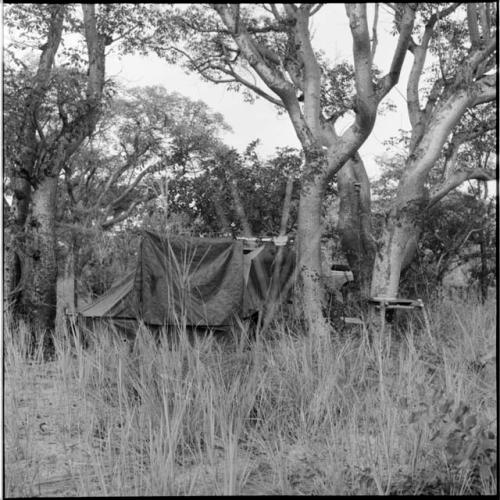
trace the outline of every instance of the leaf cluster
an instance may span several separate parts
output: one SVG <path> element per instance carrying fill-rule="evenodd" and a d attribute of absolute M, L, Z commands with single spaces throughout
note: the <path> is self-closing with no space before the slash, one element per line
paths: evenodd
<path fill-rule="evenodd" d="M 295 179 L 292 197 L 292 205 L 288 229 L 292 230 L 296 223 L 298 204 L 300 167 L 302 163 L 301 158 L 297 151 L 291 148 L 278 149 L 274 157 L 264 160 L 256 153 L 257 141 L 250 144 L 244 154 L 239 154 L 234 150 L 224 148 L 203 164 L 204 170 L 200 175 L 192 178 L 186 177 L 178 178 L 170 185 L 172 202 L 169 209 L 178 214 L 188 214 L 191 221 L 196 221 L 194 231 L 200 233 L 222 233 L 231 230 L 237 234 L 244 230 L 244 222 L 248 223 L 253 235 L 276 235 L 279 231 L 287 178 Z M 237 201 L 231 186 L 235 188 L 243 209 L 245 221 L 242 221 L 236 205 Z M 227 220 L 223 221 L 220 217 L 221 212 L 225 214 Z"/>

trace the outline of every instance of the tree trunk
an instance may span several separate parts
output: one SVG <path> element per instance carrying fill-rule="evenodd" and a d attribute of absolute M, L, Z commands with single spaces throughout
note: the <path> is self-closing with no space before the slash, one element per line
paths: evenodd
<path fill-rule="evenodd" d="M 428 195 L 425 184 L 430 171 L 441 154 L 445 142 L 473 99 L 471 89 L 463 87 L 444 95 L 435 109 L 427 118 L 423 117 L 413 127 L 408 156 L 404 168 L 404 173 L 400 181 L 396 198 L 387 219 L 374 264 L 371 290 L 372 296 L 380 296 L 397 297 L 401 272 L 411 261 L 415 254 L 421 230 L 422 222 L 428 203 Z"/>
<path fill-rule="evenodd" d="M 16 311 L 19 295 L 19 288 L 21 277 L 21 261 L 15 247 L 16 234 L 13 227 L 12 226 L 4 228 L 4 277 L 3 290 L 4 308 L 7 307 L 13 311 Z"/>
<path fill-rule="evenodd" d="M 420 230 L 413 222 L 406 217 L 399 215 L 395 215 L 393 220 L 388 223 L 384 229 L 374 263 L 371 288 L 371 296 L 397 297 L 399 289 L 399 285 L 401 273 L 411 261 L 415 254 Z"/>
<path fill-rule="evenodd" d="M 27 218 L 30 201 L 31 189 L 30 183 L 27 179 L 14 173 L 12 180 L 12 185 L 14 193 L 8 221 L 4 221 L 5 226 L 4 279 L 4 303 L 8 304 L 12 308 L 13 312 L 17 311 L 23 285 L 22 281 L 22 261 L 21 256 L 23 252 L 21 238 L 25 222 Z"/>
<path fill-rule="evenodd" d="M 56 311 L 56 296 L 57 274 L 55 226 L 55 215 L 57 188 L 57 177 L 44 177 L 34 192 L 32 198 L 32 212 L 26 224 L 27 240 L 27 247 L 26 263 L 30 278 L 25 287 L 23 294 L 23 304 L 28 317 L 33 324 L 45 329 L 53 329 Z"/>
<path fill-rule="evenodd" d="M 322 232 L 321 217 L 321 207 L 323 196 L 324 185 L 321 179 L 317 177 L 307 181 L 303 177 L 299 207 L 297 235 L 298 239 L 297 252 L 297 269 L 299 273 L 299 284 L 298 295 L 300 302 L 301 312 L 307 326 L 308 334 L 319 337 L 326 337 L 330 331 L 323 311 L 325 301 L 325 292 L 321 277 L 321 249 L 320 245 Z M 306 167 L 305 172 L 311 171 Z"/>
<path fill-rule="evenodd" d="M 482 303 L 485 303 L 488 297 L 488 271 L 487 258 L 486 245 L 485 232 L 483 228 L 479 233 L 480 255 L 480 262 L 481 264 L 479 276 L 480 290 L 480 294 Z"/>
<path fill-rule="evenodd" d="M 338 228 L 341 238 L 342 249 L 347 259 L 362 298 L 369 296 L 375 250 L 375 246 L 371 231 L 371 213 L 370 184 L 360 157 L 356 153 L 355 158 L 346 163 L 337 174 L 337 182 L 340 200 Z"/>
<path fill-rule="evenodd" d="M 62 269 L 59 270 L 57 281 L 57 318 L 64 318 L 65 313 L 75 313 L 76 309 L 76 292 L 75 267 L 76 251 L 75 238 L 73 235 L 66 253 L 62 259 L 63 261 Z"/>
<path fill-rule="evenodd" d="M 4 296 L 11 304 L 16 312 L 18 304 L 22 299 L 21 295 L 26 286 L 25 282 L 29 277 L 24 271 L 24 242 L 20 240 L 28 214 L 31 192 L 30 178 L 34 175 L 33 168 L 39 154 L 38 148 L 39 142 L 37 137 L 38 115 L 41 106 L 48 89 L 54 58 L 60 44 L 66 5 L 54 5 L 47 8 L 50 16 L 46 40 L 40 42 L 41 53 L 35 75 L 29 87 L 29 95 L 22 104 L 23 108 L 22 124 L 16 134 L 18 142 L 17 146 L 13 148 L 12 169 L 12 187 L 14 194 L 12 206 L 12 218 L 14 222 L 11 228 L 9 246 L 6 250 Z"/>
<path fill-rule="evenodd" d="M 419 175 L 412 175 L 408 172 L 401 180 L 394 205 L 389 214 L 377 250 L 373 270 L 371 289 L 372 297 L 381 296 L 397 298 L 401 273 L 411 262 L 415 255 L 422 225 L 422 216 L 428 201 L 424 184 L 424 178 Z"/>

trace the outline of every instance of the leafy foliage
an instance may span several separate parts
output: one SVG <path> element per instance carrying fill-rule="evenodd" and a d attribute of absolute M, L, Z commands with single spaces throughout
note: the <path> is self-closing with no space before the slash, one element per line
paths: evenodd
<path fill-rule="evenodd" d="M 175 93 L 169 93 L 161 86 L 120 90 L 91 140 L 81 151 L 69 167 L 66 180 L 66 191 L 60 205 L 63 213 L 72 214 L 70 219 L 88 225 L 93 222 L 109 227 L 113 224 L 133 215 L 134 208 L 157 197 L 159 193 L 155 189 L 155 182 L 165 176 L 192 174 L 199 170 L 200 161 L 220 145 L 220 134 L 229 128 L 219 113 L 213 113 L 202 101 L 193 101 Z"/>
<path fill-rule="evenodd" d="M 230 230 L 237 233 L 243 230 L 243 222 L 238 212 L 231 185 L 236 188 L 246 219 L 254 236 L 274 235 L 279 232 L 283 202 L 285 195 L 286 181 L 289 176 L 294 179 L 291 211 L 288 230 L 293 230 L 296 223 L 299 191 L 299 177 L 302 161 L 297 151 L 291 148 L 278 149 L 275 156 L 264 162 L 256 153 L 257 141 L 249 145 L 244 153 L 240 155 L 233 149 L 221 148 L 214 157 L 203 163 L 203 172 L 199 176 L 177 178 L 170 185 L 170 197 L 172 201 L 169 208 L 172 212 L 188 214 L 193 223 L 195 232 L 204 233 L 221 233 Z M 221 214 L 226 214 L 227 220 L 221 220 Z"/>

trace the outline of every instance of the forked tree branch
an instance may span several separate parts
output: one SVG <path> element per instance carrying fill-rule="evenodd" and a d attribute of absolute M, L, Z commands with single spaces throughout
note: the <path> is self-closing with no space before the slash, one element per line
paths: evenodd
<path fill-rule="evenodd" d="M 98 121 L 100 113 L 102 94 L 105 81 L 105 45 L 104 36 L 97 30 L 97 20 L 95 10 L 95 4 L 82 4 L 84 31 L 88 54 L 88 76 L 86 92 L 86 108 L 73 120 L 65 125 L 61 131 L 61 135 L 64 135 L 66 143 L 64 150 L 64 158 L 58 158 L 61 167 L 73 154 L 82 143 L 84 139 L 92 134 Z"/>
<path fill-rule="evenodd" d="M 230 31 L 234 40 L 240 49 L 245 58 L 261 79 L 273 92 L 279 96 L 288 112 L 297 135 L 302 144 L 306 144 L 310 143 L 314 140 L 308 127 L 304 125 L 304 121 L 295 90 L 294 85 L 285 78 L 281 65 L 272 64 L 270 60 L 264 56 L 267 49 L 250 36 L 245 27 L 240 25 L 238 31 L 235 31 L 236 25 L 232 10 L 228 4 L 214 4 L 213 6 L 221 18 L 223 22 Z M 285 11 L 289 17 L 297 11 L 297 7 L 292 4 L 284 4 Z"/>
<path fill-rule="evenodd" d="M 262 89 L 248 80 L 244 78 L 238 73 L 230 66 L 229 68 L 219 67 L 213 67 L 220 71 L 233 77 L 233 82 L 241 83 L 257 94 L 270 102 L 276 106 L 283 107 L 282 101 L 272 96 Z"/>
<path fill-rule="evenodd" d="M 488 40 L 486 45 L 483 50 L 477 52 L 470 58 L 468 66 L 468 76 L 470 77 L 474 76 L 478 77 L 482 76 L 478 69 L 483 66 L 483 63 L 488 60 L 491 55 L 493 54 L 497 47 L 498 40 L 494 36 Z"/>
<path fill-rule="evenodd" d="M 137 186 L 146 175 L 158 169 L 163 166 L 163 162 L 159 161 L 152 164 L 139 173 L 132 182 L 125 190 L 122 194 L 113 200 L 110 204 L 110 206 L 118 206 Z"/>
<path fill-rule="evenodd" d="M 477 8 L 477 4 L 472 2 L 467 4 L 467 21 L 469 32 L 472 48 L 476 48 L 480 43 L 479 26 L 478 21 Z"/>
<path fill-rule="evenodd" d="M 341 144 L 337 151 L 329 150 L 329 165 L 325 177 L 330 178 L 340 167 L 334 166 L 344 163 L 363 142 L 372 130 L 375 120 L 378 105 L 382 99 L 397 83 L 403 62 L 411 40 L 411 33 L 414 25 L 416 4 L 405 4 L 399 27 L 399 38 L 393 56 L 389 72 L 380 81 L 376 93 L 372 79 L 372 71 L 369 32 L 366 17 L 366 4 L 346 4 L 346 11 L 350 21 L 350 25 L 353 38 L 353 52 L 355 64 L 356 95 L 355 108 L 355 119 L 353 124 L 345 131 L 340 140 Z M 335 157 L 335 161 L 331 160 Z"/>
<path fill-rule="evenodd" d="M 393 56 L 389 72 L 382 79 L 378 86 L 377 95 L 379 101 L 398 83 L 401 70 L 409 45 L 411 41 L 411 36 L 415 20 L 417 4 L 409 3 L 404 5 L 404 9 L 401 21 L 399 25 L 399 35 L 397 44 Z"/>
<path fill-rule="evenodd" d="M 255 39 L 251 37 L 245 27 L 240 23 L 238 27 L 230 4 L 213 4 L 213 7 L 219 15 L 231 34 L 234 40 L 242 52 L 246 59 L 267 86 L 281 98 L 288 98 L 293 91 L 292 85 L 288 82 L 280 72 L 276 65 L 270 65 L 263 55 L 266 48 L 261 46 Z"/>

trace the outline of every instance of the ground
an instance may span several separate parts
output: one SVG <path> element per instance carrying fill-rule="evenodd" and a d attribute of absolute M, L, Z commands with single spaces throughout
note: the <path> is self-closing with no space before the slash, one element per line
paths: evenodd
<path fill-rule="evenodd" d="M 91 457 L 93 452 L 82 442 L 82 431 L 84 424 L 80 417 L 88 413 L 82 409 L 86 402 L 80 398 L 75 386 L 75 381 L 66 383 L 60 377 L 58 364 L 52 363 L 25 365 L 23 372 L 5 373 L 4 385 L 5 389 L 5 468 L 6 490 L 10 495 L 43 496 L 70 496 L 77 492 L 80 472 L 84 469 L 91 467 Z"/>

